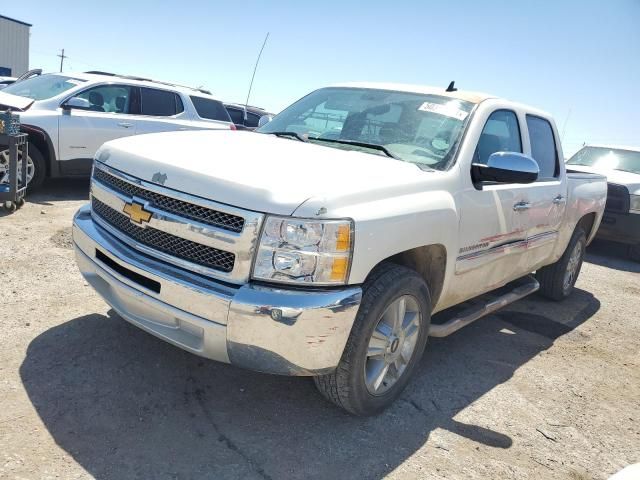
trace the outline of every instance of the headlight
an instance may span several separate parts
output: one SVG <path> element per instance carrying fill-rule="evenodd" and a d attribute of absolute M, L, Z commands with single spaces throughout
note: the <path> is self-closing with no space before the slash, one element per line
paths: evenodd
<path fill-rule="evenodd" d="M 630 213 L 635 213 L 640 214 L 640 195 L 631 195 L 630 198 Z"/>
<path fill-rule="evenodd" d="M 352 241 L 352 222 L 348 220 L 332 220 L 322 221 L 268 216 L 265 222 L 253 271 L 253 279 L 291 283 L 310 283 L 322 285 L 346 284 L 351 259 Z"/>

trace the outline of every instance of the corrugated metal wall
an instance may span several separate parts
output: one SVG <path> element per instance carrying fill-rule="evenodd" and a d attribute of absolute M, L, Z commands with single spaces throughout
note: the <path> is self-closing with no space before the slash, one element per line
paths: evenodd
<path fill-rule="evenodd" d="M 28 70 L 29 66 L 29 31 L 30 27 L 4 18 L 0 18 L 0 66 L 12 69 L 12 76 L 19 76 Z"/>

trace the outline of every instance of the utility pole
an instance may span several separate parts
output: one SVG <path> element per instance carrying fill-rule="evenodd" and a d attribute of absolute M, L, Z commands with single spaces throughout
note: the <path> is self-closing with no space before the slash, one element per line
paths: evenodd
<path fill-rule="evenodd" d="M 247 110 L 250 95 L 253 83 L 259 62 L 263 51 L 267 42 L 269 35 L 268 31 L 265 38 L 258 56 L 256 62 L 253 72 L 248 92 L 245 104 L 244 115 L 244 120 L 248 119 L 247 118 Z"/>
<path fill-rule="evenodd" d="M 69 57 L 64 55 L 64 47 L 61 51 L 61 54 L 56 55 L 61 58 L 60 63 L 60 72 L 62 72 L 64 59 Z"/>

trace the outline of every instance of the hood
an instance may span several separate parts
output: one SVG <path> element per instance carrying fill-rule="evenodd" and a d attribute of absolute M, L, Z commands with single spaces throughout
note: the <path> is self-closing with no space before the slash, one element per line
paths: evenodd
<path fill-rule="evenodd" d="M 364 198 L 375 199 L 394 194 L 410 193 L 412 189 L 418 190 L 426 177 L 433 175 L 412 164 L 377 155 L 322 146 L 270 135 L 239 131 L 210 130 L 160 133 L 121 138 L 107 143 L 98 152 L 96 158 L 114 168 L 146 181 L 162 178 L 164 186 L 226 204 L 256 211 L 290 216 L 300 204 L 313 197 L 354 202 Z"/>
<path fill-rule="evenodd" d="M 567 164 L 566 169 L 590 173 L 595 173 L 606 176 L 607 182 L 616 184 L 626 186 L 630 193 L 636 195 L 640 195 L 640 174 L 610 169 L 595 168 L 581 165 L 571 165 Z"/>
<path fill-rule="evenodd" d="M 0 91 L 0 109 L 2 106 L 9 107 L 20 110 L 26 110 L 34 101 L 33 99 L 14 95 L 6 93 Z"/>

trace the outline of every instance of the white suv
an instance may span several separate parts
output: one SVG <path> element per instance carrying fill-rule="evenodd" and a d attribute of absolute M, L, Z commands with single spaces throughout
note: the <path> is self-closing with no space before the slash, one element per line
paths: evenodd
<path fill-rule="evenodd" d="M 28 182 L 31 189 L 38 188 L 47 177 L 85 176 L 90 173 L 93 157 L 98 148 L 107 141 L 126 136 L 165 131 L 211 129 L 236 129 L 222 103 L 211 96 L 209 92 L 141 78 L 96 72 L 73 74 L 47 74 L 21 81 L 0 90 L 0 111 L 8 107 L 19 111 L 23 131 L 29 134 Z M 0 183 L 8 182 L 8 152 L 5 146 L 0 146 Z"/>

